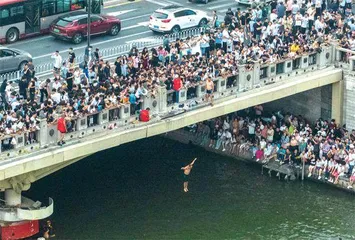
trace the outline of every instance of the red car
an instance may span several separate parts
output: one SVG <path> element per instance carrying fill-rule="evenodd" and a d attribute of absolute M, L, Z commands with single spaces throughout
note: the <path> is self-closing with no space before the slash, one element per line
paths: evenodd
<path fill-rule="evenodd" d="M 62 16 L 53 22 L 50 27 L 50 31 L 51 35 L 58 39 L 69 40 L 76 44 L 80 44 L 87 35 L 87 26 L 88 16 L 86 12 L 76 12 L 66 15 Z M 113 16 L 99 15 L 91 15 L 91 26 L 90 30 L 91 32 L 90 36 L 94 35 L 103 34 L 109 34 L 115 36 L 120 32 L 121 28 L 121 21 L 117 18 Z"/>

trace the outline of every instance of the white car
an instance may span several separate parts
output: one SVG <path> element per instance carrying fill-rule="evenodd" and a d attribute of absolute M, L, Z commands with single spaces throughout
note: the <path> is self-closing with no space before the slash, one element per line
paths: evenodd
<path fill-rule="evenodd" d="M 207 13 L 199 10 L 195 10 L 187 8 L 181 6 L 173 5 L 171 6 L 164 7 L 155 11 L 150 17 L 149 27 L 152 31 L 159 32 L 164 32 L 162 33 L 169 32 L 176 33 L 183 29 L 195 27 L 201 27 L 207 24 L 211 19 L 207 14 Z"/>

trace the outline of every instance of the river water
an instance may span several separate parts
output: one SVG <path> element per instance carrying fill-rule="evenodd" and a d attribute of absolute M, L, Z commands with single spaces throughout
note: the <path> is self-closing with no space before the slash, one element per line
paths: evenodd
<path fill-rule="evenodd" d="M 121 146 L 104 152 L 100 152 L 47 177 L 33 184 L 30 190 L 23 195 L 42 200 L 51 196 L 55 202 L 55 212 L 52 216 L 58 239 L 340 239 L 355 239 L 355 196 L 330 187 L 311 182 L 286 182 L 260 174 L 262 169 L 234 159 L 213 154 L 194 146 L 186 145 L 158 137 L 154 137 Z M 190 175 L 190 185 L 188 194 L 183 192 L 181 168 L 195 157 L 199 157 Z"/>

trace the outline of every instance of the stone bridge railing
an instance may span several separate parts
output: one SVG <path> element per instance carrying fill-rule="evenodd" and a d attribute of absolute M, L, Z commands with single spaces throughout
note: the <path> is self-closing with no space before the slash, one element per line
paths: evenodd
<path fill-rule="evenodd" d="M 315 72 L 330 66 L 334 65 L 335 57 L 345 53 L 342 49 L 337 49 L 332 46 L 324 46 L 321 51 L 302 55 L 292 59 L 283 60 L 276 63 L 264 64 L 254 64 L 252 68 L 247 67 L 244 65 L 238 66 L 239 72 L 233 76 L 213 78 L 215 84 L 214 95 L 215 99 L 220 99 L 240 93 L 282 81 L 290 81 L 296 77 L 308 73 Z M 126 128 L 135 123 L 131 122 L 138 119 L 138 113 L 130 113 L 130 104 L 123 104 L 110 109 L 105 109 L 99 112 L 88 115 L 82 116 L 72 119 L 73 131 L 66 134 L 65 140 L 74 142 L 89 136 L 94 137 L 95 134 L 105 132 L 110 133 L 109 129 L 116 128 Z M 0 142 L 0 158 L 2 160 L 33 153 L 41 149 L 56 145 L 58 138 L 58 133 L 56 124 L 47 124 L 46 119 L 40 119 L 40 128 L 30 133 L 27 132 L 3 137 Z M 205 86 L 203 82 L 194 84 L 188 88 L 184 88 L 179 91 L 179 103 L 172 102 L 172 96 L 175 91 L 168 90 L 164 87 L 159 87 L 157 93 L 154 97 L 150 93 L 143 97 L 141 108 L 150 108 L 154 121 L 182 112 L 181 105 L 189 106 L 189 110 L 193 110 L 192 105 L 197 102 L 199 107 L 204 106 L 203 100 L 205 93 Z M 350 58 L 344 58 L 343 65 L 353 68 L 355 59 Z M 28 141 L 29 134 L 33 134 L 36 141 Z"/>

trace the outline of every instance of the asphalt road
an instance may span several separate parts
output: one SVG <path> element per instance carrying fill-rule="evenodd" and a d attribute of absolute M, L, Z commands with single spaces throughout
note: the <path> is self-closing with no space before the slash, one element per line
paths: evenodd
<path fill-rule="evenodd" d="M 177 4 L 195 9 L 203 10 L 212 14 L 213 9 L 217 11 L 222 20 L 228 8 L 236 9 L 238 4 L 233 0 L 212 0 L 207 4 L 196 2 L 191 3 L 186 0 L 137 0 L 133 2 L 130 2 L 126 0 L 109 0 L 110 4 L 105 6 L 103 13 L 114 15 L 120 18 L 122 22 L 122 31 L 116 36 L 101 35 L 92 37 L 91 44 L 94 48 L 108 48 L 135 41 L 148 41 L 153 38 L 161 36 L 160 34 L 154 33 L 147 27 L 148 25 L 150 15 L 157 9 L 161 7 L 173 4 Z M 47 63 L 51 60 L 50 56 L 55 50 L 59 50 L 64 60 L 65 59 L 69 48 L 73 47 L 76 54 L 79 55 L 83 54 L 86 46 L 86 42 L 76 45 L 70 42 L 55 39 L 55 38 L 49 35 L 43 35 L 38 37 L 22 40 L 13 44 L 8 44 L 7 46 L 27 51 L 32 54 L 35 66 L 36 65 Z"/>

